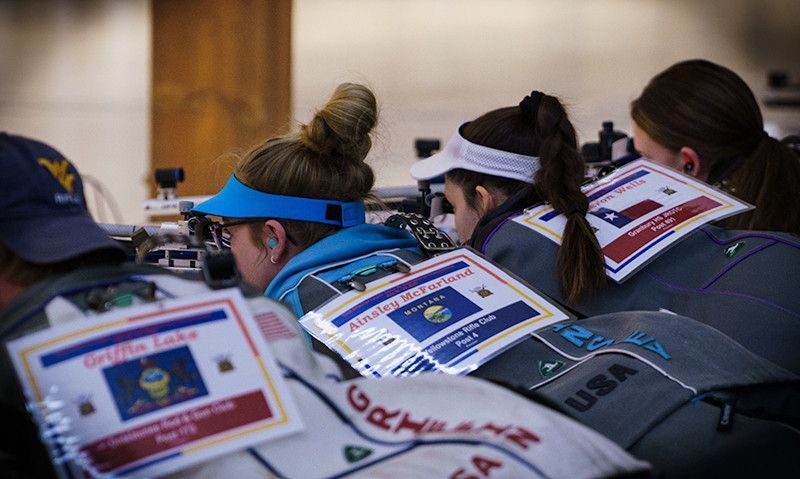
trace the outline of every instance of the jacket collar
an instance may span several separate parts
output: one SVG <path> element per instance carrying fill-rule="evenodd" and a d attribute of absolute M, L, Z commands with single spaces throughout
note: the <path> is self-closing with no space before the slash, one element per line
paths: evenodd
<path fill-rule="evenodd" d="M 271 282 L 264 293 L 268 298 L 279 299 L 283 293 L 295 286 L 304 277 L 306 273 L 325 266 L 347 261 L 365 255 L 382 250 L 402 248 L 413 248 L 417 246 L 417 240 L 407 231 L 381 225 L 369 224 L 364 224 L 343 229 L 319 241 L 292 258 Z"/>
<path fill-rule="evenodd" d="M 476 226 L 471 237 L 466 244 L 467 245 L 483 253 L 487 243 L 495 229 L 507 219 L 520 213 L 527 207 L 534 205 L 543 201 L 534 186 L 526 186 L 526 187 L 512 195 L 503 203 L 483 216 Z"/>

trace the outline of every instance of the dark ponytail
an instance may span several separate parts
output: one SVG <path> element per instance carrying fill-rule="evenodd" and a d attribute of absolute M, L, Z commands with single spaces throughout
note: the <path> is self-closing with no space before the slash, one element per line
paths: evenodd
<path fill-rule="evenodd" d="M 468 202 L 478 184 L 494 187 L 509 196 L 530 189 L 531 204 L 545 200 L 568 218 L 557 260 L 557 267 L 563 292 L 570 301 L 574 302 L 601 289 L 606 281 L 604 255 L 586 217 L 589 201 L 580 189 L 584 176 L 584 161 L 577 149 L 576 133 L 563 107 L 557 98 L 534 91 L 517 106 L 494 110 L 463 126 L 460 134 L 470 142 L 505 151 L 540 158 L 540 168 L 535 175 L 533 188 L 527 183 L 464 170 L 454 170 L 447 173 L 447 181 L 453 181 L 464 189 Z"/>
<path fill-rule="evenodd" d="M 565 215 L 567 220 L 558 254 L 557 264 L 563 292 L 572 303 L 603 288 L 606 281 L 604 257 L 600 246 L 586 218 L 590 201 L 580 189 L 584 176 L 584 160 L 578 151 L 575 131 L 562 105 L 555 97 L 545 95 L 541 98 L 535 122 L 535 130 L 539 145 L 540 168 L 535 175 L 535 185 L 556 211 Z"/>

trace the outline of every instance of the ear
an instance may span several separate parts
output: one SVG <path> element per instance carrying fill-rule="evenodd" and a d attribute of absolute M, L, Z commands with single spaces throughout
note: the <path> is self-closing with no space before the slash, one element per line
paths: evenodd
<path fill-rule="evenodd" d="M 481 185 L 475 186 L 476 201 L 478 209 L 478 213 L 482 216 L 498 206 L 502 202 L 498 196 Z"/>
<path fill-rule="evenodd" d="M 275 258 L 279 260 L 285 253 L 287 246 L 287 242 L 286 231 L 282 224 L 275 220 L 267 220 L 262 227 L 262 237 L 264 244 L 267 244 L 268 248 L 267 255 Z"/>
<path fill-rule="evenodd" d="M 701 173 L 704 166 L 700 157 L 692 148 L 684 146 L 680 149 L 679 154 L 682 170 L 685 173 L 694 177 L 700 177 L 702 180 Z"/>

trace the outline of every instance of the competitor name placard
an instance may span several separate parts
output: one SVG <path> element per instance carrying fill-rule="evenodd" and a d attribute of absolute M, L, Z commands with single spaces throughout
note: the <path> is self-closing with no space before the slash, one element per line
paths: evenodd
<path fill-rule="evenodd" d="M 68 435 L 77 439 L 78 463 L 97 472 L 126 477 L 155 477 L 217 456 L 298 431 L 303 427 L 295 405 L 247 304 L 237 289 L 233 289 L 117 310 L 92 318 L 74 321 L 10 342 L 8 348 L 29 402 L 39 403 L 51 392 L 64 405 L 60 411 L 71 425 Z"/>
<path fill-rule="evenodd" d="M 703 225 L 753 208 L 752 206 L 697 180 L 645 160 L 637 160 L 582 188 L 590 200 L 587 218 L 605 255 L 607 275 L 617 282 L 622 282 L 686 235 Z M 529 210 L 513 220 L 538 232 L 560 244 L 566 223 L 565 217 L 555 212 L 550 205 L 542 205 Z"/>
<path fill-rule="evenodd" d="M 407 376 L 430 370 L 436 370 L 454 374 L 466 374 L 533 331 L 568 317 L 564 312 L 527 286 L 513 278 L 488 260 L 468 249 L 458 249 L 415 265 L 408 274 L 397 273 L 383 278 L 363 292 L 349 291 L 301 318 L 301 323 L 307 331 L 350 362 L 358 371 L 367 376 Z"/>

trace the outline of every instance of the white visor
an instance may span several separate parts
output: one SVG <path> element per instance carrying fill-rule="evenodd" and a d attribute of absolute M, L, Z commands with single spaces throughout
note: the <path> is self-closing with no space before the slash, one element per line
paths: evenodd
<path fill-rule="evenodd" d="M 483 146 L 470 142 L 462 137 L 458 129 L 446 145 L 444 149 L 428 158 L 414 163 L 410 169 L 411 176 L 418 180 L 428 180 L 444 174 L 455 169 L 464 169 L 470 171 L 532 183 L 534 175 L 539 168 L 539 158 L 504 151 Z"/>

